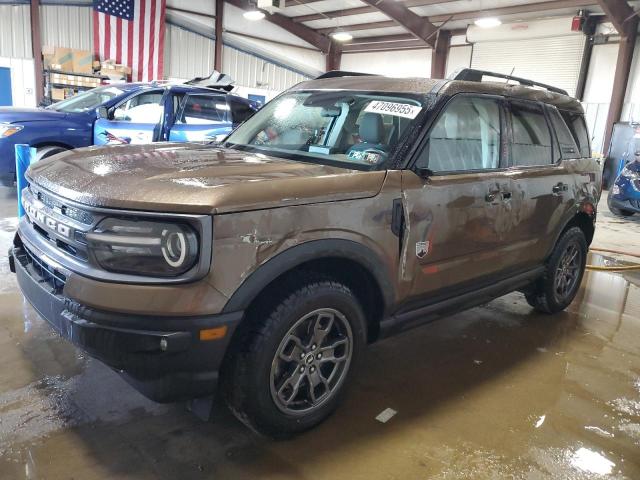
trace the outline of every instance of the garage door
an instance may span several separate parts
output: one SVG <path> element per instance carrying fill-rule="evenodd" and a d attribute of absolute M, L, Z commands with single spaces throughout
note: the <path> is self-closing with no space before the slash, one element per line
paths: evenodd
<path fill-rule="evenodd" d="M 473 45 L 472 62 L 472 68 L 498 72 L 522 77 L 545 83 L 567 90 L 570 95 L 575 95 L 584 49 L 585 35 L 565 35 L 556 37 L 478 42 Z"/>

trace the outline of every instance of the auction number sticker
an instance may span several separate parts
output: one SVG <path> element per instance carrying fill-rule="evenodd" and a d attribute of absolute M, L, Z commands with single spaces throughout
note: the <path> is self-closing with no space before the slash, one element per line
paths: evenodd
<path fill-rule="evenodd" d="M 401 117 L 413 119 L 417 116 L 421 109 L 421 107 L 403 103 L 380 101 L 373 101 L 367 105 L 364 111 L 372 113 L 384 114 Z"/>

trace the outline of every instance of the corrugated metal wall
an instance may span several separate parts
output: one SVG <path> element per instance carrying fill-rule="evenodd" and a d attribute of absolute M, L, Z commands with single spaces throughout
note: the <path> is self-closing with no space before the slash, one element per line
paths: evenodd
<path fill-rule="evenodd" d="M 165 76 L 169 78 L 190 79 L 199 76 L 208 76 L 213 69 L 214 63 L 214 41 L 208 38 L 171 24 L 167 24 L 165 36 L 165 61 L 164 72 Z"/>
<path fill-rule="evenodd" d="M 299 73 L 227 45 L 223 46 L 223 62 L 225 73 L 229 74 L 236 82 L 239 85 L 254 88 L 260 88 L 275 91 L 281 91 L 309 78 L 309 77 Z"/>
<path fill-rule="evenodd" d="M 12 58 L 33 58 L 31 43 L 30 12 L 28 5 L 0 5 L 0 56 Z"/>
<path fill-rule="evenodd" d="M 92 9 L 87 7 L 69 6 L 60 6 L 44 5 L 40 8 L 42 44 L 46 46 L 54 46 L 86 50 L 92 50 L 93 36 Z"/>

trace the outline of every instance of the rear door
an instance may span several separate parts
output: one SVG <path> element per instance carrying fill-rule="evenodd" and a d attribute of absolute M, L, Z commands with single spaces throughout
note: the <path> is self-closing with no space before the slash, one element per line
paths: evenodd
<path fill-rule="evenodd" d="M 570 132 L 555 107 L 549 107 L 537 102 L 511 100 L 508 104 L 510 131 L 510 149 L 511 153 L 510 170 L 513 185 L 512 206 L 516 220 L 507 238 L 511 248 L 505 252 L 505 258 L 515 266 L 535 266 L 542 262 L 553 245 L 560 230 L 575 211 L 575 179 L 572 173 L 572 163 L 581 156 Z"/>
<path fill-rule="evenodd" d="M 141 144 L 150 143 L 159 140 L 160 129 L 164 111 L 164 90 L 148 90 L 129 97 L 115 106 L 109 109 L 107 118 L 99 118 L 94 125 L 94 144 L 98 145 L 111 144 Z"/>
<path fill-rule="evenodd" d="M 170 131 L 169 140 L 178 142 L 199 141 L 211 141 L 223 139 L 232 129 L 232 119 L 230 107 L 224 94 L 186 94 L 183 99 Z"/>
<path fill-rule="evenodd" d="M 406 238 L 403 251 L 402 273 L 407 295 L 417 298 L 432 292 L 441 292 L 444 296 L 453 295 L 459 288 L 463 289 L 473 284 L 478 287 L 483 278 L 487 283 L 508 266 L 500 254 L 504 243 L 504 231 L 511 222 L 508 201 L 510 182 L 505 174 L 503 98 L 494 96 L 459 94 L 449 100 L 427 135 L 414 167 L 428 168 L 432 172 L 426 180 L 409 170 L 403 171 L 402 184 L 406 215 Z"/>

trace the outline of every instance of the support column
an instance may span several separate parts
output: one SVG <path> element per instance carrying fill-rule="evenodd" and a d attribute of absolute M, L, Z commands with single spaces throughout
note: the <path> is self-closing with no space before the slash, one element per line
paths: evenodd
<path fill-rule="evenodd" d="M 215 37 L 214 60 L 214 69 L 222 74 L 223 67 L 222 60 L 223 52 L 222 54 L 223 46 L 222 35 L 223 29 L 224 1 L 225 0 L 215 0 Z"/>
<path fill-rule="evenodd" d="M 619 46 L 612 95 L 606 125 L 603 149 L 607 156 L 610 149 L 610 143 L 614 124 L 620 120 L 622 112 L 634 51 L 637 36 L 638 22 L 638 17 L 634 17 L 628 21 L 630 25 L 627 29 L 627 34 L 621 37 Z"/>
<path fill-rule="evenodd" d="M 36 103 L 39 104 L 43 100 L 44 94 L 43 61 L 42 63 L 42 45 L 41 41 L 39 8 L 40 4 L 39 0 L 31 0 L 30 8 L 32 53 L 34 59 L 35 81 L 35 89 Z"/>
<path fill-rule="evenodd" d="M 332 40 L 327 53 L 325 57 L 325 61 L 326 71 L 336 70 L 340 69 L 342 50 L 341 44 L 333 40 Z"/>
<path fill-rule="evenodd" d="M 450 45 L 451 35 L 449 31 L 444 30 L 440 30 L 437 35 L 434 48 L 433 47 L 431 66 L 431 74 L 430 78 L 443 79 L 446 75 L 446 64 Z"/>

